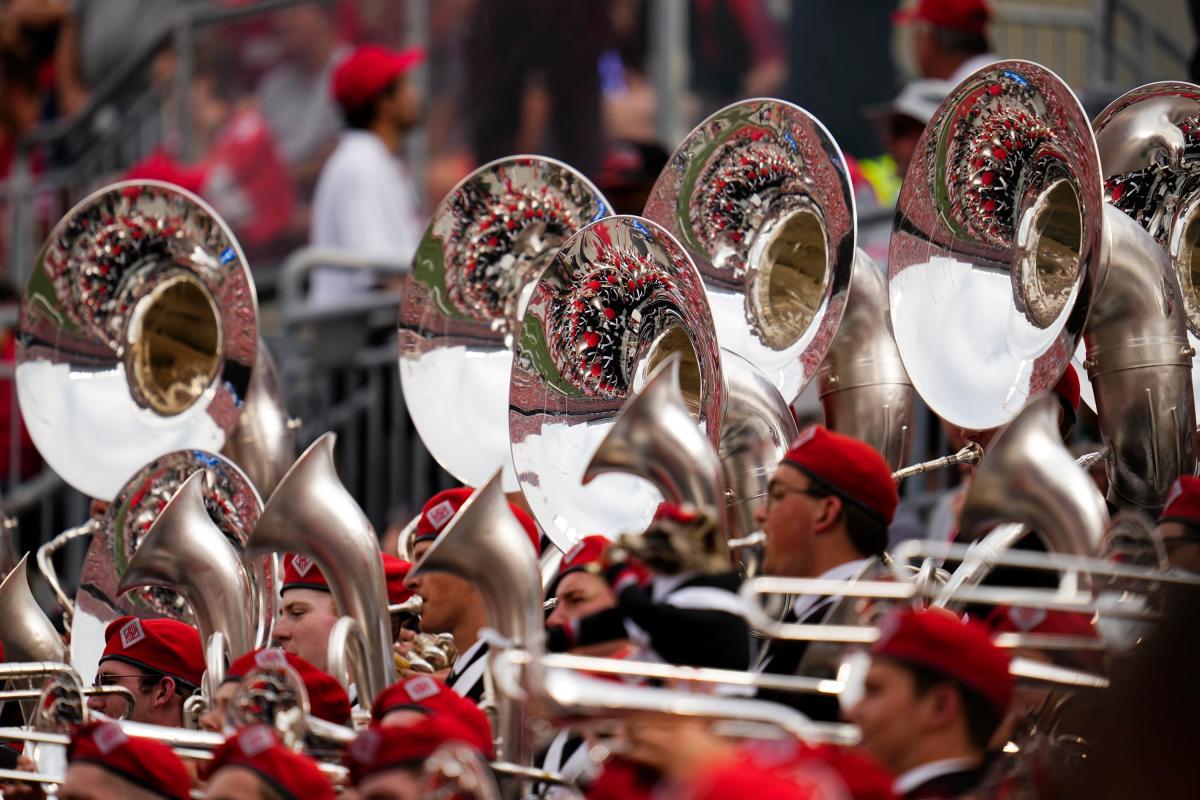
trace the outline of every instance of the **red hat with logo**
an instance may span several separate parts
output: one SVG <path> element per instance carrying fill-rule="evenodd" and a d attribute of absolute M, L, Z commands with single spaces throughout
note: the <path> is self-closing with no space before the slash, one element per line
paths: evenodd
<path fill-rule="evenodd" d="M 1177 522 L 1187 525 L 1200 525 L 1200 478 L 1185 475 L 1176 479 L 1168 493 L 1165 506 L 1158 519 L 1158 523 Z"/>
<path fill-rule="evenodd" d="M 393 605 L 402 603 L 411 598 L 414 594 L 405 587 L 405 580 L 412 566 L 409 561 L 382 552 L 384 572 L 389 604 Z"/>
<path fill-rule="evenodd" d="M 382 691 L 376 698 L 370 711 L 373 723 L 381 723 L 390 712 L 400 710 L 414 710 L 432 717 L 449 717 L 460 723 L 472 736 L 469 743 L 490 758 L 494 755 L 493 735 L 488 717 L 475 703 L 459 695 L 442 682 L 428 675 L 420 675 L 396 683 Z"/>
<path fill-rule="evenodd" d="M 991 18 L 991 11 L 987 0 L 918 0 L 912 7 L 895 12 L 892 17 L 894 22 L 902 24 L 917 22 L 923 22 L 935 27 L 959 32 L 971 35 L 983 35 Z"/>
<path fill-rule="evenodd" d="M 474 749 L 474 734 L 455 718 L 447 716 L 432 716 L 412 726 L 371 727 L 359 734 L 347 748 L 345 763 L 349 770 L 352 784 L 357 785 L 365 778 L 375 773 L 398 768 L 420 768 L 422 762 L 445 744 L 459 742 Z"/>
<path fill-rule="evenodd" d="M 1002 717 L 1007 712 L 1013 693 L 1013 679 L 1009 670 L 1010 660 L 1006 653 L 992 643 L 984 626 L 962 620 L 952 613 L 939 609 L 896 612 L 882 621 L 880 636 L 871 649 L 872 656 L 883 657 L 918 666 L 955 680 L 980 696 Z"/>
<path fill-rule="evenodd" d="M 98 662 L 119 661 L 150 671 L 162 673 L 194 687 L 199 687 L 206 666 L 199 632 L 191 626 L 178 620 L 166 619 L 142 619 L 131 616 L 123 616 L 108 624 L 105 631 L 105 647 Z"/>
<path fill-rule="evenodd" d="M 283 561 L 284 571 L 281 592 L 291 589 L 301 588 L 322 591 L 331 591 L 323 573 L 312 559 L 299 554 L 286 554 Z M 413 595 L 404 586 L 404 581 L 411 566 L 409 562 L 385 553 L 381 553 L 389 605 L 403 602 Z"/>
<path fill-rule="evenodd" d="M 781 463 L 795 467 L 846 501 L 851 503 L 884 524 L 890 524 L 899 502 L 899 496 L 892 472 L 883 456 L 869 444 L 851 437 L 830 431 L 823 426 L 814 425 L 802 430 Z"/>
<path fill-rule="evenodd" d="M 591 571 L 598 574 L 601 570 L 601 562 L 612 543 L 607 537 L 600 535 L 593 535 L 582 538 L 565 554 L 560 564 L 558 572 L 547 587 L 546 596 L 551 597 L 556 594 L 558 585 L 566 575 L 577 572 Z"/>
<path fill-rule="evenodd" d="M 458 487 L 439 492 L 425 503 L 412 534 L 411 545 L 436 539 L 446 525 L 473 494 L 475 490 L 468 487 Z M 529 537 L 536 554 L 540 554 L 540 533 L 535 522 L 529 514 L 511 502 L 508 507 L 520 523 Z"/>
<path fill-rule="evenodd" d="M 333 74 L 333 95 L 342 108 L 349 111 L 363 107 L 389 87 L 397 77 L 420 63 L 424 58 L 424 49 L 414 48 L 399 52 L 392 51 L 375 45 L 366 45 L 356 49 L 338 65 Z"/>
<path fill-rule="evenodd" d="M 118 725 L 111 722 L 87 724 L 76 731 L 68 745 L 67 756 L 69 763 L 83 762 L 97 766 L 147 791 L 175 800 L 189 800 L 192 780 L 187 769 L 179 757 L 167 745 L 153 740 L 128 736 Z"/>
<path fill-rule="evenodd" d="M 281 664 L 286 664 L 296 671 L 305 687 L 312 715 L 337 724 L 348 724 L 351 717 L 351 705 L 347 692 L 335 678 L 317 668 L 301 657 L 278 648 L 263 648 L 244 655 L 233 661 L 226 673 L 225 681 L 239 681 L 257 668 Z"/>
<path fill-rule="evenodd" d="M 312 759 L 295 752 L 281 744 L 273 730 L 263 724 L 243 729 L 229 738 L 214 752 L 212 760 L 204 768 L 202 778 L 210 781 L 217 772 L 226 767 L 240 767 L 252 771 L 284 800 L 334 800 L 335 794 L 331 784 Z"/>

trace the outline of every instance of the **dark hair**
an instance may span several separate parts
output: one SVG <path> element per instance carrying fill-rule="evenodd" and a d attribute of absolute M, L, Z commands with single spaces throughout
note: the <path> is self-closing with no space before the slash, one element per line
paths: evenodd
<path fill-rule="evenodd" d="M 986 35 L 961 31 L 947 28 L 934 27 L 932 29 L 936 41 L 942 49 L 951 52 L 969 55 L 976 55 L 989 52 L 991 48 Z"/>
<path fill-rule="evenodd" d="M 1002 722 L 1001 716 L 997 714 L 992 705 L 977 692 L 958 681 L 939 672 L 898 660 L 898 664 L 910 672 L 914 676 L 915 690 L 918 696 L 924 695 L 939 685 L 948 684 L 955 688 L 960 696 L 966 722 L 968 739 L 973 746 L 981 751 L 986 752 L 991 739 Z"/>
<path fill-rule="evenodd" d="M 844 520 L 849 540 L 857 552 L 864 557 L 881 555 L 885 551 L 888 539 L 887 525 L 872 513 L 863 508 L 856 502 L 805 470 L 802 470 L 810 482 L 809 495 L 817 497 L 837 496 L 843 501 L 841 507 L 841 516 Z"/>
<path fill-rule="evenodd" d="M 403 76 L 399 76 L 368 101 L 352 109 L 342 108 L 343 117 L 348 128 L 359 130 L 369 129 L 375 122 L 378 116 L 379 107 L 383 100 L 394 95 Z"/>

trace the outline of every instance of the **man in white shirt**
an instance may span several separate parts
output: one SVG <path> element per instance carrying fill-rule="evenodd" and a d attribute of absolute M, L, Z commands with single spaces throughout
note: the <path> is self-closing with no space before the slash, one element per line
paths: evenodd
<path fill-rule="evenodd" d="M 893 791 L 905 800 L 947 800 L 965 795 L 978 788 L 988 772 L 987 750 L 1011 704 L 1013 689 L 1008 656 L 991 642 L 985 630 L 942 609 L 904 610 L 884 620 L 878 641 L 873 645 L 871 665 L 865 679 L 863 699 L 850 710 L 849 718 L 861 727 L 863 748 L 897 777 Z"/>
<path fill-rule="evenodd" d="M 757 517 L 766 537 L 762 572 L 768 576 L 850 580 L 860 575 L 886 549 L 888 528 L 899 501 L 889 466 L 881 454 L 866 443 L 816 425 L 803 430 L 777 468 L 768 486 L 768 502 Z M 755 667 L 759 673 L 795 675 L 808 649 L 808 642 L 772 640 L 764 648 Z M 836 720 L 839 708 L 834 697 L 759 690 L 757 697 L 794 706 L 815 719 Z M 835 597 L 802 594 L 794 598 L 787 621 L 819 625 L 832 608 Z"/>
<path fill-rule="evenodd" d="M 1000 59 L 991 52 L 986 31 L 992 17 L 988 0 L 919 0 L 909 8 L 898 12 L 893 17 L 894 22 L 912 25 L 913 33 L 912 45 L 920 78 L 944 80 L 952 87 L 977 70 Z"/>
<path fill-rule="evenodd" d="M 413 50 L 397 53 L 374 46 L 359 47 L 333 71 L 333 92 L 348 126 L 318 177 L 312 212 L 311 243 L 315 246 L 342 250 L 385 261 L 411 261 L 425 226 L 417 210 L 416 196 L 409 173 L 397 155 L 406 133 L 420 121 L 421 101 L 416 85 L 407 79 L 407 73 L 423 59 L 423 51 Z M 313 272 L 309 296 L 315 304 L 331 306 L 369 288 L 374 280 L 369 271 L 350 271 L 325 268 Z"/>

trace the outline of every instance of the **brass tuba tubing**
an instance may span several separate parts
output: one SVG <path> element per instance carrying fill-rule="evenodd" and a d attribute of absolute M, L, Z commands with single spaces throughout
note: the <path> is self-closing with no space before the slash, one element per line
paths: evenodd
<path fill-rule="evenodd" d="M 951 455 L 908 466 L 893 472 L 892 479 L 898 483 L 906 478 L 962 464 L 976 465 L 982 460 L 984 453 L 983 448 L 975 442 L 968 442 L 963 448 Z"/>
<path fill-rule="evenodd" d="M 97 531 L 98 522 L 94 519 L 90 519 L 81 525 L 66 529 L 48 542 L 40 546 L 36 552 L 36 563 L 39 571 L 47 582 L 63 609 L 69 627 L 69 619 L 74 616 L 75 606 L 74 602 L 63 590 L 52 560 L 53 555 L 67 544 L 80 538 L 93 535 Z"/>
<path fill-rule="evenodd" d="M 130 690 L 119 686 L 98 686 L 82 689 L 84 697 L 97 696 L 119 696 L 127 702 L 129 708 L 132 709 L 135 702 L 134 696 Z M 28 689 L 30 690 L 8 690 L 0 691 L 0 702 L 11 700 L 26 700 L 39 698 L 43 694 L 41 690 Z"/>
<path fill-rule="evenodd" d="M 40 661 L 32 662 L 16 662 L 0 663 L 0 680 L 5 680 L 26 678 L 31 679 L 42 679 L 65 673 L 77 673 L 72 665 L 62 662 Z"/>

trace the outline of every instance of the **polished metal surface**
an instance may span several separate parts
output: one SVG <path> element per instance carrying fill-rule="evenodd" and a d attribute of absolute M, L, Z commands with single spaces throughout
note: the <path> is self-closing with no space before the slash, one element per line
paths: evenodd
<path fill-rule="evenodd" d="M 36 262 L 22 300 L 15 376 L 22 413 L 34 443 L 48 464 L 71 485 L 89 496 L 110 500 L 136 470 L 163 453 L 192 447 L 219 452 L 236 426 L 256 359 L 257 305 L 253 281 L 241 250 L 229 229 L 203 200 L 168 184 L 148 181 L 113 184 L 80 201 L 52 230 Z"/>
<path fill-rule="evenodd" d="M 984 454 L 983 448 L 976 442 L 969 442 L 962 448 L 953 454 L 912 465 L 896 470 L 892 475 L 893 479 L 898 483 L 906 478 L 954 466 L 965 464 L 974 465 L 979 463 Z"/>
<path fill-rule="evenodd" d="M 1035 399 L 994 439 L 973 475 L 963 503 L 959 527 L 960 537 L 968 541 L 980 538 L 996 524 L 1019 523 L 1026 525 L 1042 538 L 1051 553 L 1097 555 L 1109 516 L 1103 497 L 1087 473 L 1076 464 L 1072 455 L 1062 442 L 1058 427 L 1059 400 L 1053 394 L 1046 394 Z"/>
<path fill-rule="evenodd" d="M 39 571 L 50 587 L 63 611 L 65 626 L 69 627 L 74 613 L 74 601 L 63 590 L 53 562 L 53 555 L 67 544 L 78 539 L 92 536 L 98 529 L 98 520 L 90 519 L 81 525 L 67 529 L 39 547 L 36 552 L 36 563 Z"/>
<path fill-rule="evenodd" d="M 681 376 L 685 401 L 714 446 L 719 442 L 723 389 L 717 341 L 702 281 L 690 259 L 671 235 L 650 220 L 621 215 L 590 224 L 565 243 L 534 288 L 513 355 L 509 419 L 513 462 L 523 491 L 538 522 L 557 547 L 566 551 L 582 536 L 599 533 L 609 536 L 644 530 L 662 496 L 644 481 L 631 476 L 605 475 L 583 487 L 582 472 L 626 400 L 644 384 L 646 376 L 672 352 L 682 353 Z"/>
<path fill-rule="evenodd" d="M 72 661 L 86 679 L 90 679 L 104 645 L 103 630 L 110 621 L 127 614 L 142 617 L 166 616 L 192 621 L 191 612 L 183 597 L 174 590 L 158 586 L 119 594 L 118 584 L 159 515 L 187 478 L 197 472 L 203 473 L 204 503 L 212 520 L 234 546 L 241 550 L 259 518 L 263 503 L 244 472 L 225 457 L 198 450 L 170 452 L 144 465 L 120 490 L 100 521 L 84 560 L 76 596 L 71 641 Z M 251 566 L 255 580 L 271 580 L 265 566 Z M 273 600 L 268 613 L 274 618 L 274 585 L 263 595 Z"/>
<path fill-rule="evenodd" d="M 728 106 L 706 119 L 681 143 L 656 182 L 643 214 L 675 235 L 697 265 L 705 285 L 720 346 L 741 356 L 763 371 L 789 403 L 815 374 L 838 328 L 850 279 L 856 239 L 854 200 L 848 169 L 837 144 L 819 121 L 799 107 L 779 100 L 751 99 Z"/>
<path fill-rule="evenodd" d="M 723 465 L 714 447 L 685 406 L 679 382 L 681 356 L 677 353 L 669 356 L 648 378 L 645 386 L 625 403 L 585 468 L 582 480 L 585 485 L 605 474 L 629 474 L 645 479 L 669 502 L 691 508 L 715 521 L 720 542 L 690 540 L 675 552 L 684 571 L 717 571 L 731 569 L 730 554 L 726 542 L 731 536 Z M 630 531 L 619 539 L 624 542 L 627 535 L 636 540 L 641 531 Z"/>
<path fill-rule="evenodd" d="M 948 95 L 921 136 L 900 194 L 889 253 L 889 297 L 895 341 L 910 379 L 923 400 L 944 420 L 968 430 L 986 430 L 1008 423 L 1036 394 L 1053 389 L 1082 335 L 1101 249 L 1103 200 L 1099 162 L 1090 125 L 1073 92 L 1052 72 L 1031 62 L 1002 61 L 971 74 Z"/>
<path fill-rule="evenodd" d="M 543 598 L 538 561 L 525 530 L 511 512 L 502 490 L 501 476 L 498 472 L 476 490 L 457 512 L 409 573 L 410 578 L 431 572 L 447 572 L 471 582 L 482 595 L 487 625 L 516 647 L 544 650 Z M 499 742 L 497 750 L 503 759 L 527 766 L 533 757 L 532 743 L 525 727 L 525 710 L 518 699 L 504 696 L 496 699 L 497 720 L 494 729 Z"/>
<path fill-rule="evenodd" d="M 908 464 L 913 442 L 916 395 L 897 348 L 891 326 L 886 277 L 876 263 L 859 248 L 855 253 L 849 290 L 840 325 L 818 372 L 819 392 L 826 428 L 869 443 L 880 452 L 894 471 Z"/>
<path fill-rule="evenodd" d="M 566 239 L 586 225 L 611 213 L 609 204 L 591 182 L 569 166 L 542 156 L 515 156 L 483 165 L 460 182 L 438 205 L 414 258 L 399 316 L 399 364 L 401 385 L 411 418 L 427 448 L 447 471 L 469 486 L 477 486 L 502 467 L 506 492 L 519 487 L 512 468 L 507 431 L 507 402 L 514 339 L 518 334 L 529 289 Z"/>
<path fill-rule="evenodd" d="M 222 452 L 244 470 L 257 489 L 261 497 L 268 497 L 292 463 L 295 457 L 297 422 L 289 417 L 284 399 L 281 381 L 274 359 L 261 337 L 258 341 L 257 355 L 246 398 L 237 423 Z"/>
<path fill-rule="evenodd" d="M 18 524 L 16 520 L 0 511 L 0 577 L 8 574 L 20 560 L 17 548 L 17 543 L 19 536 Z"/>
<path fill-rule="evenodd" d="M 188 603 L 203 642 L 207 643 L 214 632 L 221 632 L 228 647 L 230 662 L 254 648 L 254 597 L 251 579 L 240 550 L 213 521 L 206 507 L 203 471 L 197 471 L 187 478 L 158 515 L 130 560 L 117 588 L 119 595 L 134 589 L 155 586 L 173 590 Z"/>
<path fill-rule="evenodd" d="M 758 530 L 757 514 L 766 504 L 768 483 L 775 468 L 799 433 L 791 408 L 777 389 L 760 370 L 733 352 L 722 351 L 722 366 L 725 388 L 725 409 L 719 445 L 719 454 L 729 495 L 730 539 L 743 539 Z M 757 567 L 758 548 L 740 553 L 741 564 L 751 573 Z"/>
<path fill-rule="evenodd" d="M 395 680 L 386 588 L 378 538 L 363 511 L 338 478 L 333 456 L 335 434 L 325 433 L 304 452 L 276 487 L 246 544 L 246 551 L 253 555 L 292 553 L 311 558 L 324 574 L 339 613 L 353 618 L 361 626 L 368 649 L 367 659 L 356 665 L 360 695 L 372 698 Z"/>
<path fill-rule="evenodd" d="M 3 645 L 6 659 L 13 662 L 43 661 L 48 662 L 62 662 L 66 655 L 66 648 L 63 641 L 31 592 L 28 582 L 27 567 L 28 555 L 25 555 L 0 583 L 0 641 Z"/>
<path fill-rule="evenodd" d="M 460 742 L 451 741 L 440 746 L 421 764 L 417 778 L 418 792 L 415 796 L 437 800 L 500 800 L 501 796 L 496 777 L 479 751 Z"/>

